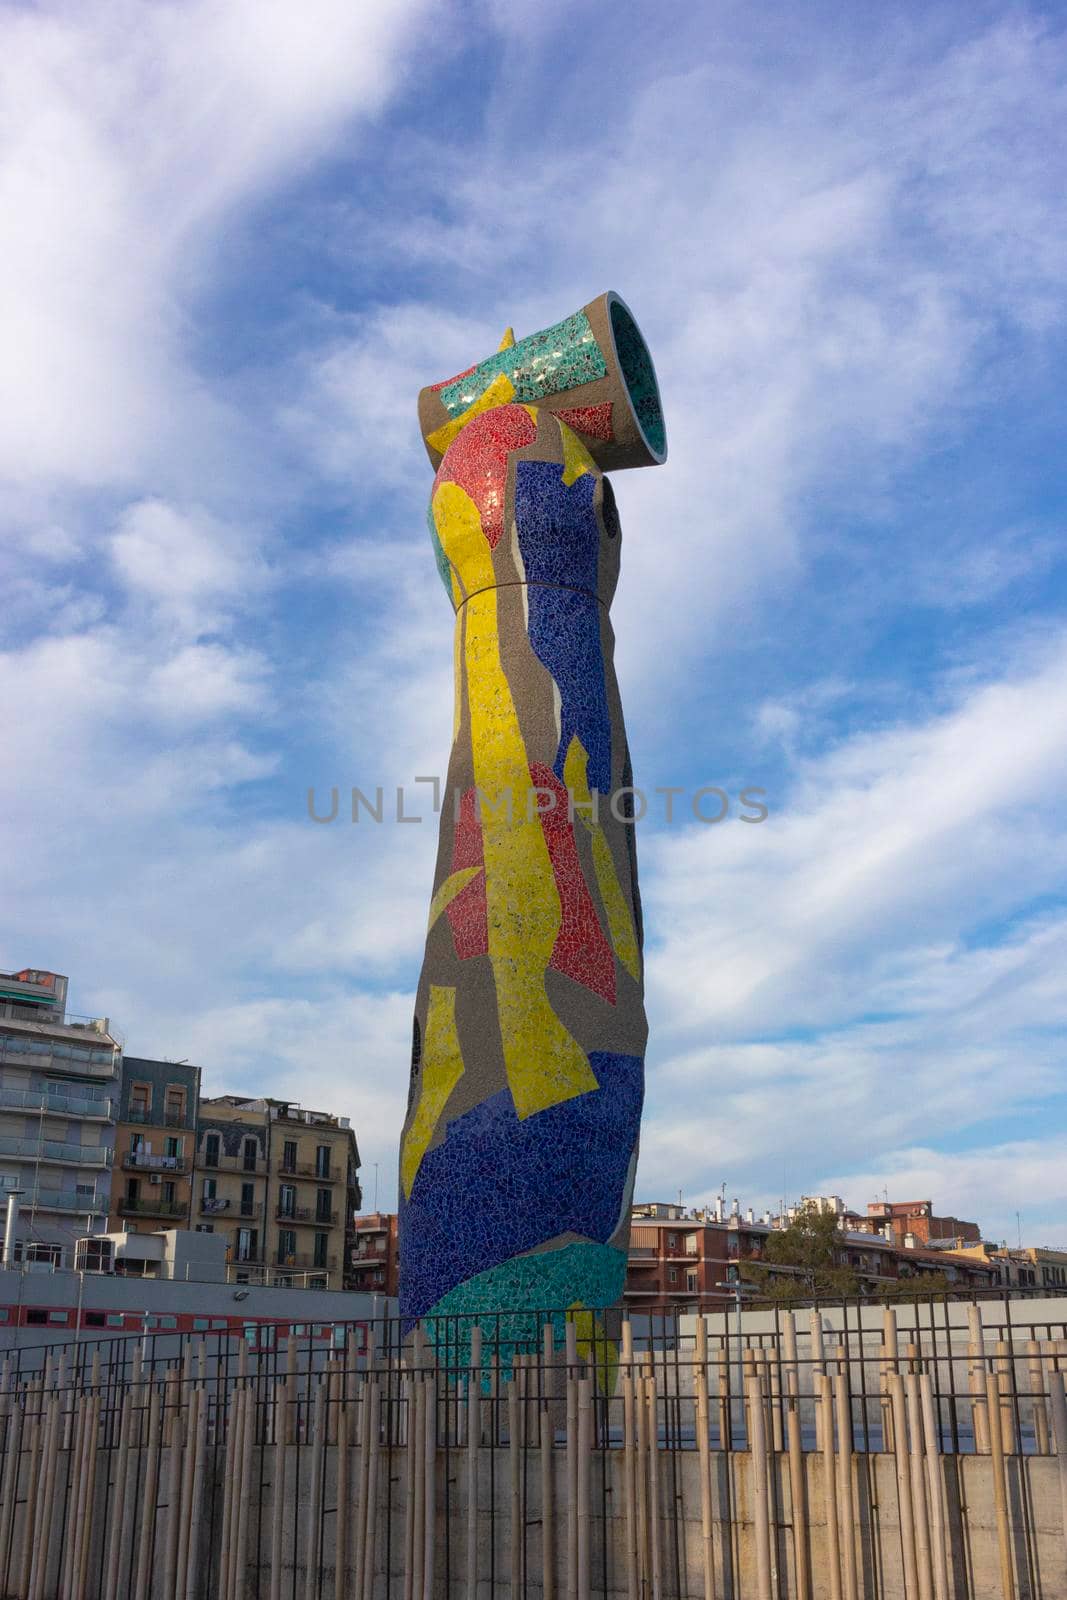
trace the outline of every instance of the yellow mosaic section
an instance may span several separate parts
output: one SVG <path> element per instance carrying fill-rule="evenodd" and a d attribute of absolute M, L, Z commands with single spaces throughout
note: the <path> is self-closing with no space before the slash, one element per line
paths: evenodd
<path fill-rule="evenodd" d="M 427 441 L 432 448 L 443 455 L 450 443 L 473 418 L 483 412 L 508 403 L 514 398 L 515 392 L 514 386 L 506 373 L 499 373 L 471 405 L 460 414 L 427 436 Z"/>
<path fill-rule="evenodd" d="M 428 920 L 428 931 L 432 928 L 444 910 L 468 884 L 484 870 L 480 863 L 472 866 L 458 869 L 446 878 L 432 899 Z"/>
<path fill-rule="evenodd" d="M 595 464 L 589 452 L 574 432 L 558 418 L 556 418 L 560 431 L 564 458 L 562 478 L 563 483 L 569 487 L 587 472 L 596 472 Z"/>
<path fill-rule="evenodd" d="M 619 1362 L 617 1343 L 607 1338 L 603 1322 L 580 1301 L 575 1301 L 568 1309 L 568 1320 L 574 1324 L 576 1329 L 576 1349 L 578 1357 L 591 1365 L 595 1362 L 596 1381 L 602 1393 L 609 1397 L 614 1394 L 617 1382 Z"/>
<path fill-rule="evenodd" d="M 631 976 L 638 982 L 640 975 L 640 955 L 632 914 L 619 880 L 610 846 L 599 820 L 593 821 L 587 774 L 588 755 L 576 734 L 570 741 L 564 763 L 564 782 L 571 796 L 576 818 L 580 819 L 590 834 L 595 874 L 607 917 L 610 939 L 617 956 Z"/>
<path fill-rule="evenodd" d="M 487 903 L 489 958 L 493 968 L 505 1069 L 518 1117 L 523 1118 L 599 1087 L 584 1051 L 554 1013 L 543 983 L 561 922 L 561 907 L 544 836 L 537 814 L 520 723 L 500 654 L 492 556 L 473 500 L 458 484 L 441 483 L 433 499 L 434 520 L 443 548 L 473 594 L 466 607 L 465 659 L 474 773 L 481 819 Z"/>
<path fill-rule="evenodd" d="M 422 1084 L 419 1102 L 403 1142 L 400 1167 L 404 1196 L 409 1199 L 419 1167 L 452 1091 L 465 1070 L 455 1020 L 455 988 L 431 985 L 423 1050 Z"/>

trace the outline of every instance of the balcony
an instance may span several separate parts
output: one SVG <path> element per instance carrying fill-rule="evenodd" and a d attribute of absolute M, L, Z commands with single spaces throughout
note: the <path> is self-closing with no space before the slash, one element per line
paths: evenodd
<path fill-rule="evenodd" d="M 199 1164 L 204 1170 L 246 1174 L 249 1178 L 267 1174 L 267 1163 L 265 1158 L 259 1158 L 251 1165 L 246 1165 L 243 1155 L 239 1156 L 221 1154 L 212 1163 L 205 1154 L 201 1156 Z"/>
<path fill-rule="evenodd" d="M 124 1152 L 120 1161 L 123 1168 L 182 1175 L 188 1172 L 190 1164 L 187 1158 L 180 1156 L 171 1156 L 138 1150 Z"/>
<path fill-rule="evenodd" d="M 201 1195 L 197 1203 L 197 1207 L 201 1214 L 215 1216 L 223 1213 L 229 1210 L 231 1206 L 231 1200 L 225 1197 Z"/>
<path fill-rule="evenodd" d="M 71 1213 L 81 1216 L 94 1216 L 107 1215 L 109 1199 L 105 1196 L 81 1196 L 75 1191 L 39 1191 L 35 1196 L 23 1196 L 21 1204 L 22 1211 L 37 1211 Z"/>
<path fill-rule="evenodd" d="M 331 1255 L 322 1260 L 315 1260 L 311 1254 L 288 1254 L 283 1256 L 279 1255 L 275 1263 L 276 1268 L 280 1270 L 305 1271 L 319 1271 L 323 1272 L 336 1271 L 338 1266 L 337 1258 Z"/>
<path fill-rule="evenodd" d="M 130 1105 L 123 1120 L 134 1124 L 187 1129 L 192 1129 L 193 1124 L 185 1110 L 165 1109 L 161 1111 L 155 1111 L 150 1107 L 139 1105 Z"/>
<path fill-rule="evenodd" d="M 117 1209 L 120 1216 L 149 1216 L 167 1218 L 180 1218 L 187 1217 L 189 1208 L 187 1203 L 146 1196 L 133 1199 L 126 1197 L 119 1198 Z"/>
<path fill-rule="evenodd" d="M 292 1222 L 326 1228 L 338 1225 L 340 1213 L 333 1211 L 322 1213 L 313 1207 L 298 1207 L 286 1208 L 278 1205 L 275 1212 L 276 1220 L 280 1222 Z"/>
<path fill-rule="evenodd" d="M 39 1033 L 14 1034 L 4 1033 L 0 1035 L 0 1063 L 22 1064 L 44 1069 L 51 1068 L 62 1073 L 78 1072 L 89 1076 L 115 1079 L 120 1053 L 117 1044 L 93 1044 L 88 1041 L 55 1039 Z"/>
<path fill-rule="evenodd" d="M 303 1164 L 281 1165 L 279 1169 L 279 1175 L 283 1178 L 292 1177 L 310 1180 L 320 1183 L 337 1183 L 343 1181 L 344 1175 L 339 1168 L 330 1167 L 324 1171 L 319 1169 L 316 1163 L 301 1163 Z"/>
<path fill-rule="evenodd" d="M 22 1090 L 0 1085 L 0 1109 L 6 1109 L 88 1120 L 108 1121 L 112 1119 L 113 1103 L 110 1098 L 96 1098 L 62 1094 L 49 1089 L 39 1090 Z"/>
<path fill-rule="evenodd" d="M 82 1145 L 45 1140 L 19 1139 L 0 1135 L 0 1155 L 47 1164 L 71 1165 L 79 1167 L 105 1167 L 111 1164 L 113 1151 L 110 1147 Z"/>

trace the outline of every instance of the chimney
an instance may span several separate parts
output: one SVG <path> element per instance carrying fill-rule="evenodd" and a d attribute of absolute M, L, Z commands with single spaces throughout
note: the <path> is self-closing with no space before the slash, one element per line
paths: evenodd
<path fill-rule="evenodd" d="M 13 1265 L 15 1260 L 15 1251 L 17 1223 L 19 1212 L 19 1202 L 18 1197 L 22 1191 L 17 1189 L 8 1191 L 5 1233 L 2 1262 L 5 1267 Z"/>
<path fill-rule="evenodd" d="M 754 1208 L 748 1207 L 745 1214 L 746 1221 L 750 1224 L 754 1223 Z"/>

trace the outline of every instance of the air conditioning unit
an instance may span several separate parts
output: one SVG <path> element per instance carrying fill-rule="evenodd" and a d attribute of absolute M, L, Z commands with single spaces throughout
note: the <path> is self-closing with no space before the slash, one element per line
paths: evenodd
<path fill-rule="evenodd" d="M 162 1180 L 159 1174 L 151 1174 L 149 1180 L 151 1186 L 160 1186 Z"/>

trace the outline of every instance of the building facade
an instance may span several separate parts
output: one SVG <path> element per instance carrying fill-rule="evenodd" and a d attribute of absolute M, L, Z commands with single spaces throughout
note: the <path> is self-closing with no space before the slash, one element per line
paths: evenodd
<path fill-rule="evenodd" d="M 124 1057 L 120 1081 L 109 1226 L 112 1231 L 143 1231 L 163 1228 L 189 1229 L 194 1225 L 191 1209 L 200 1069 L 187 1063 L 174 1063 L 129 1056 Z"/>
<path fill-rule="evenodd" d="M 319 1287 L 342 1287 L 347 1277 L 354 1215 L 359 1203 L 359 1152 L 348 1119 L 305 1109 L 292 1102 L 228 1095 L 200 1101 L 193 1207 L 195 1228 L 226 1234 L 231 1275 L 240 1282 L 269 1275 L 271 1281 L 312 1282 Z"/>
<path fill-rule="evenodd" d="M 46 1261 L 56 1266 L 73 1265 L 76 1240 L 105 1228 L 109 1207 L 122 1051 L 105 1018 L 77 1018 L 66 1015 L 67 977 L 36 969 L 0 975 L 0 1202 L 16 1194 L 17 1216 L 11 1240 L 4 1243 L 5 1259 Z M 6 1228 L 6 1208 L 0 1208 L 0 1227 Z"/>
<path fill-rule="evenodd" d="M 399 1270 L 398 1237 L 398 1218 L 396 1214 L 376 1212 L 354 1217 L 354 1239 L 350 1257 L 350 1280 L 352 1288 L 370 1293 L 392 1297 L 398 1294 Z"/>
<path fill-rule="evenodd" d="M 271 1264 L 280 1269 L 329 1274 L 329 1282 L 339 1287 L 347 1280 L 353 1233 L 353 1220 L 361 1200 L 358 1182 L 359 1152 L 348 1119 L 302 1108 L 296 1103 L 272 1100 L 268 1103 L 270 1181 L 268 1227 L 268 1254 Z"/>
<path fill-rule="evenodd" d="M 239 1281 L 243 1275 L 253 1276 L 265 1267 L 267 1258 L 266 1214 L 267 1210 L 269 1129 L 268 1102 L 264 1099 L 225 1095 L 200 1100 L 196 1132 L 192 1217 L 194 1230 L 223 1234 L 227 1244 L 227 1259 Z"/>

